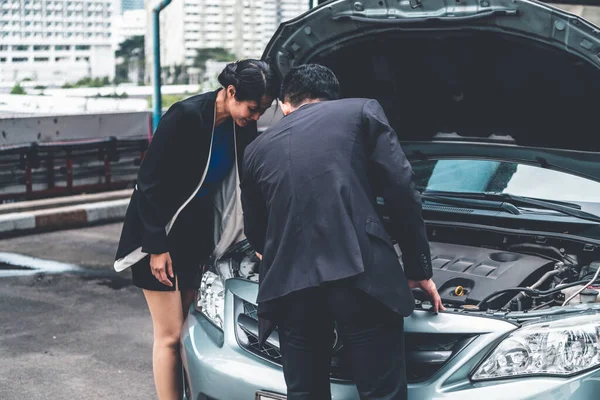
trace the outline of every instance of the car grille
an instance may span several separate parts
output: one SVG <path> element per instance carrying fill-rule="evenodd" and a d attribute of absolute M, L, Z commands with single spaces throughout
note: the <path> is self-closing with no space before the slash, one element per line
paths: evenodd
<path fill-rule="evenodd" d="M 443 367 L 450 359 L 467 345 L 474 337 L 473 335 L 405 333 L 405 344 L 407 368 L 407 379 L 409 383 L 415 383 L 427 380 Z M 249 352 L 265 360 L 281 365 L 282 359 L 277 331 L 275 331 L 263 346 L 259 346 L 258 329 L 257 306 L 236 297 L 235 304 L 237 317 L 236 326 L 236 337 L 239 345 Z M 349 364 L 346 360 L 346 352 L 343 345 L 339 344 L 333 350 L 330 372 L 332 379 L 345 380 L 352 380 Z"/>

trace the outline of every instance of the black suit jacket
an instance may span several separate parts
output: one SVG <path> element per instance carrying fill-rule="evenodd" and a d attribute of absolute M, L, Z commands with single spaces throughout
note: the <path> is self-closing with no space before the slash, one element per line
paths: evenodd
<path fill-rule="evenodd" d="M 141 246 L 143 252 L 150 254 L 159 254 L 169 251 L 165 227 L 177 211 L 193 193 L 201 181 L 208 159 L 214 122 L 215 104 L 219 89 L 190 97 L 174 104 L 162 117 L 139 169 L 136 181 L 136 187 L 127 210 L 116 255 L 117 260 Z M 238 149 L 238 164 L 241 170 L 244 149 L 257 135 L 256 122 L 243 127 L 236 126 L 236 142 Z M 213 241 L 213 226 L 202 226 L 197 233 L 199 241 Z M 204 212 L 213 213 L 212 207 L 207 207 Z M 143 261 L 147 263 L 148 256 Z"/>
<path fill-rule="evenodd" d="M 422 214 L 421 198 L 413 183 L 413 171 L 401 148 L 396 134 L 389 124 L 382 108 L 376 100 L 360 99 L 345 99 L 307 104 L 285 117 L 250 144 L 246 149 L 241 186 L 244 212 L 245 233 L 250 243 L 263 257 L 260 267 L 259 314 L 266 316 L 272 301 L 294 291 L 319 285 L 324 282 L 354 277 L 356 286 L 376 298 L 401 315 L 408 316 L 414 310 L 414 300 L 405 277 L 417 280 L 428 279 L 432 276 L 430 251 Z M 393 223 L 393 232 L 387 232 L 376 210 L 376 194 L 381 189 Z M 403 271 L 389 235 L 396 239 L 402 251 Z"/>

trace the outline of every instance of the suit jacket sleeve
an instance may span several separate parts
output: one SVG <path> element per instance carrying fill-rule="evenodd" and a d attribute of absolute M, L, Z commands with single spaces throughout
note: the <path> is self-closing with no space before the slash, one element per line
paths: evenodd
<path fill-rule="evenodd" d="M 173 183 L 176 178 L 171 171 L 173 157 L 176 156 L 175 144 L 176 144 L 175 136 L 181 136 L 186 125 L 183 120 L 185 115 L 180 105 L 175 104 L 162 117 L 154 134 L 150 145 L 138 172 L 136 187 L 138 192 L 137 201 L 138 210 L 143 226 L 142 251 L 151 254 L 158 254 L 168 252 L 166 233 L 166 226 L 171 216 L 165 201 L 165 196 L 169 196 Z"/>
<path fill-rule="evenodd" d="M 244 232 L 247 239 L 254 249 L 261 254 L 264 252 L 268 218 L 265 200 L 258 184 L 247 153 L 244 158 L 242 180 L 240 184 L 241 190 L 241 197 L 244 219 Z"/>
<path fill-rule="evenodd" d="M 390 125 L 380 104 L 375 100 L 368 100 L 363 107 L 363 123 L 367 134 L 368 154 L 370 160 L 383 184 L 384 190 L 383 196 L 392 221 L 392 234 L 401 248 L 405 274 L 409 279 L 418 280 L 430 279 L 432 275 L 430 250 L 424 222 L 422 215 L 422 206 L 420 193 L 416 190 L 413 180 L 413 170 L 400 145 L 396 133 Z"/>

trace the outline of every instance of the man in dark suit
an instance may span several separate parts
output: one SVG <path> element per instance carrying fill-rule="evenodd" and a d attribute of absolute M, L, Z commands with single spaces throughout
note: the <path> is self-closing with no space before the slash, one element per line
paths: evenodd
<path fill-rule="evenodd" d="M 331 70 L 319 65 L 309 64 L 292 69 L 282 83 L 282 110 L 285 116 L 248 146 L 245 153 L 241 186 L 246 236 L 256 251 L 262 255 L 258 300 L 262 342 L 269 335 L 274 326 L 278 327 L 288 399 L 330 399 L 329 369 L 334 321 L 348 352 L 354 378 L 363 399 L 407 399 L 407 390 L 404 357 L 403 317 L 410 315 L 415 307 L 411 289 L 419 287 L 431 297 L 435 313 L 444 309 L 433 281 L 429 245 L 422 215 L 421 198 L 412 181 L 413 172 L 379 103 L 368 99 L 339 99 L 339 82 Z M 388 234 L 376 210 L 376 194 L 382 192 L 393 223 L 393 231 Z M 397 240 L 402 252 L 403 270 L 389 234 Z"/>

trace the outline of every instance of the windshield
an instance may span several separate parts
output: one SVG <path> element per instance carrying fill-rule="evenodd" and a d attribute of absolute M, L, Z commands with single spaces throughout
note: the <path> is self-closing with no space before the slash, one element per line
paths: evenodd
<path fill-rule="evenodd" d="M 507 193 L 513 195 L 529 197 L 545 200 L 571 202 L 580 204 L 585 203 L 600 203 L 600 183 L 566 173 L 518 163 L 503 161 L 459 159 L 461 160 L 435 160 L 413 161 L 412 165 L 415 172 L 415 179 L 418 189 L 424 191 L 465 192 L 483 193 L 488 192 Z"/>

